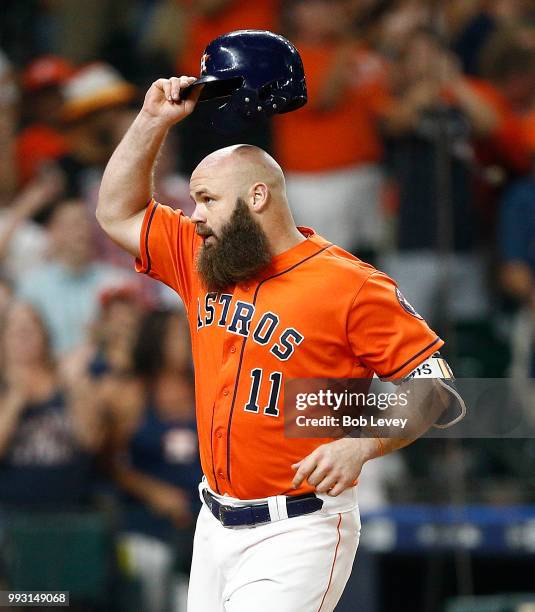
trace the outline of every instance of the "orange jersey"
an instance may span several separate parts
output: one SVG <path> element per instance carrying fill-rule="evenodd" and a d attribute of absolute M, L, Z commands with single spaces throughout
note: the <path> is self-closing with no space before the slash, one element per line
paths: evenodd
<path fill-rule="evenodd" d="M 251 499 L 283 494 L 301 494 L 313 490 L 306 482 L 296 491 L 291 484 L 295 473 L 290 466 L 309 454 L 326 439 L 291 439 L 285 437 L 282 392 L 285 378 L 371 378 L 374 373 L 383 378 L 402 378 L 441 347 L 442 341 L 400 296 L 395 283 L 387 276 L 306 228 L 299 229 L 307 239 L 278 256 L 253 280 L 235 286 L 224 293 L 208 293 L 202 285 L 195 268 L 195 256 L 202 243 L 193 222 L 181 212 L 152 201 L 147 209 L 140 237 L 141 258 L 136 261 L 136 270 L 163 282 L 178 292 L 185 304 L 190 326 L 196 385 L 196 410 L 201 462 L 210 487 L 220 493 L 243 499 Z"/>
<path fill-rule="evenodd" d="M 535 151 L 535 111 L 531 111 L 525 115 L 521 118 L 523 129 L 525 136 L 527 144 L 532 155 Z"/>
<path fill-rule="evenodd" d="M 495 130 L 485 138 L 477 142 L 476 152 L 480 162 L 485 165 L 502 164 L 507 168 L 515 172 L 525 173 L 530 171 L 532 163 L 528 138 L 521 117 L 518 116 L 505 96 L 496 86 L 489 82 L 480 79 L 470 78 L 467 82 L 478 95 L 490 106 L 497 116 L 497 124 Z"/>

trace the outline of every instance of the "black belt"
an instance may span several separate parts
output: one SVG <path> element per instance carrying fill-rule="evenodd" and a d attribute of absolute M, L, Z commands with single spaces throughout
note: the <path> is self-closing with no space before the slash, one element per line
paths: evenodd
<path fill-rule="evenodd" d="M 254 526 L 259 524 L 271 522 L 271 518 L 268 504 L 266 503 L 236 507 L 222 504 L 205 488 L 202 492 L 205 503 L 215 517 L 226 527 Z M 288 518 L 292 518 L 298 516 L 312 513 L 322 508 L 324 502 L 312 493 L 299 496 L 286 496 L 286 506 Z"/>

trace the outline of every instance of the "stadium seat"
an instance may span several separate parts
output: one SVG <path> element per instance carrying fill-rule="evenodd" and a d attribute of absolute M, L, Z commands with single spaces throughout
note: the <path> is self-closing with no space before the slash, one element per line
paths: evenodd
<path fill-rule="evenodd" d="M 505 594 L 505 595 L 471 597 L 465 597 L 452 599 L 446 604 L 445 612 L 535 612 L 535 594 Z"/>
<path fill-rule="evenodd" d="M 81 601 L 91 603 L 98 603 L 104 601 L 109 590 L 111 572 L 113 565 L 113 542 L 107 517 L 99 512 L 76 512 L 74 513 L 18 513 L 9 517 L 5 524 L 5 545 L 3 554 L 9 587 L 15 590 L 60 590 L 69 591 L 71 601 Z"/>

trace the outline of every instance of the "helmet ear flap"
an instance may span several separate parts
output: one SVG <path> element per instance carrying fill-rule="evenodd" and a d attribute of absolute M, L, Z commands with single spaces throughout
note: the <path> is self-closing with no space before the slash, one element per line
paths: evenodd
<path fill-rule="evenodd" d="M 282 91 L 278 91 L 270 96 L 266 106 L 267 106 L 266 111 L 270 116 L 279 113 L 284 112 L 288 104 L 288 97 L 283 94 L 286 93 Z"/>
<path fill-rule="evenodd" d="M 282 108 L 277 112 L 282 113 L 290 112 L 298 109 L 305 105 L 307 101 L 307 97 L 306 93 L 301 94 L 303 95 L 297 96 L 295 94 L 287 96 L 289 97 L 285 99 L 285 103 L 284 108 Z"/>
<path fill-rule="evenodd" d="M 253 122 L 265 119 L 279 113 L 289 112 L 293 107 L 293 100 L 292 95 L 285 95 L 286 91 L 275 89 L 270 89 L 260 92 L 252 88 L 242 87 L 226 98 L 213 115 L 211 123 L 213 128 L 225 135 L 230 135 L 250 127 Z M 299 108 L 303 104 L 299 104 L 294 108 Z"/>
<path fill-rule="evenodd" d="M 227 99 L 224 103 L 217 107 L 217 111 L 212 114 L 210 122 L 211 126 L 218 132 L 223 135 L 228 136 L 233 135 L 249 128 L 254 123 L 252 120 L 252 110 L 250 117 L 241 105 L 236 108 L 232 99 Z"/>
<path fill-rule="evenodd" d="M 304 86 L 304 95 L 296 97 L 295 91 L 287 90 L 288 82 L 273 81 L 260 88 L 259 95 L 266 110 L 268 116 L 287 112 L 298 109 L 305 104 L 307 100 L 306 93 L 306 86 Z"/>
<path fill-rule="evenodd" d="M 245 87 L 242 87 L 231 96 L 230 105 L 236 113 L 250 121 L 253 120 L 262 119 L 268 116 L 265 101 L 261 99 L 258 92 L 254 89 Z"/>

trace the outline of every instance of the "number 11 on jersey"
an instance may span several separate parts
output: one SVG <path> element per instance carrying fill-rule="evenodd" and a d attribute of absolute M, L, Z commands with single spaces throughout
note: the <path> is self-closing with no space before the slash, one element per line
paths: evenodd
<path fill-rule="evenodd" d="M 279 398 L 282 379 L 282 372 L 274 372 L 270 374 L 269 379 L 271 385 L 268 404 L 264 407 L 263 412 L 266 415 L 275 417 L 279 416 L 278 402 Z M 248 401 L 244 408 L 245 411 L 256 413 L 260 411 L 258 400 L 260 390 L 262 382 L 263 372 L 262 368 L 256 368 L 251 371 L 252 384 Z"/>

